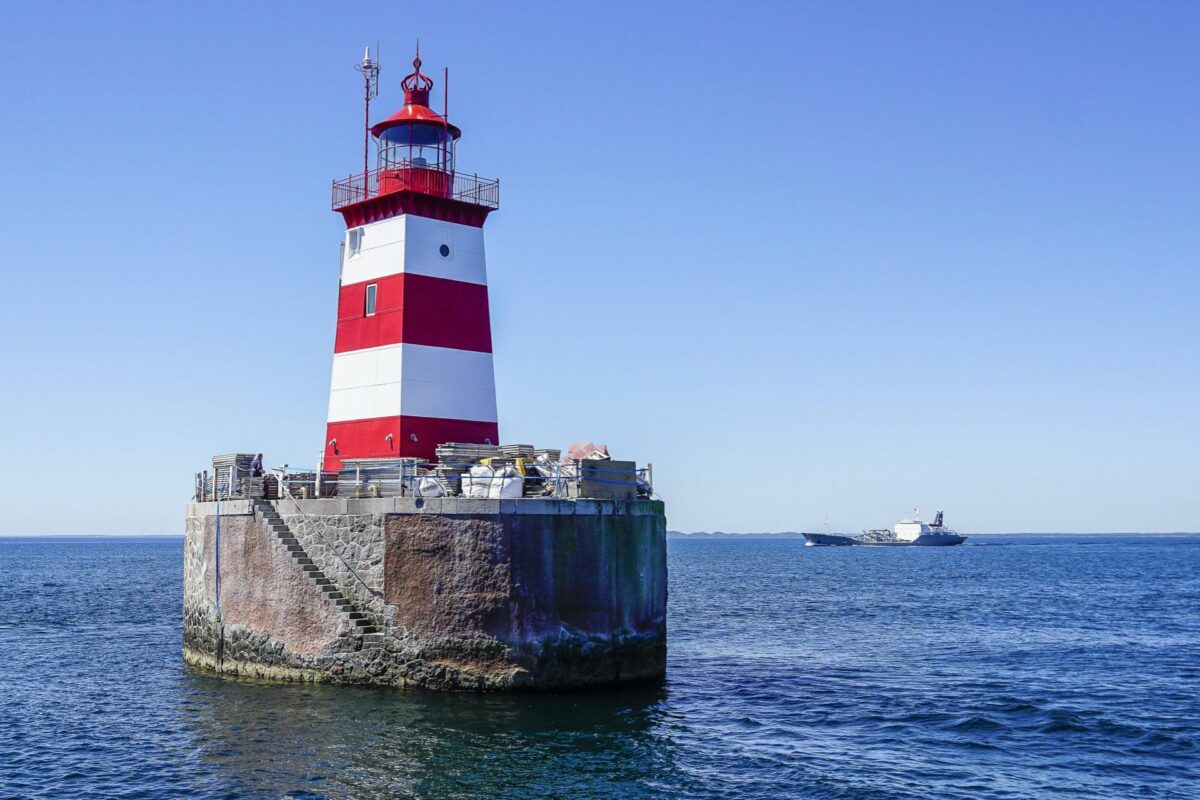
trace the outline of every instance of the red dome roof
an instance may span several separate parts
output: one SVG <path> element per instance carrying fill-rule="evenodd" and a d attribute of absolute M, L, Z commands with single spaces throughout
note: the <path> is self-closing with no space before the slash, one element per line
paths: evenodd
<path fill-rule="evenodd" d="M 402 125 L 421 124 L 431 124 L 446 128 L 456 141 L 461 135 L 461 131 L 455 126 L 448 123 L 444 117 L 429 108 L 429 95 L 433 85 L 433 80 L 420 72 L 421 61 L 419 55 L 413 60 L 414 72 L 408 75 L 401 84 L 405 94 L 405 105 L 391 116 L 371 127 L 372 136 L 378 137 L 385 130 Z"/>

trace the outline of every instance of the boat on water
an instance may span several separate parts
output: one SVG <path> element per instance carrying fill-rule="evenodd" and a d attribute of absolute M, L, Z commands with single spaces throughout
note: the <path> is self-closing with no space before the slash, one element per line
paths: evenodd
<path fill-rule="evenodd" d="M 912 518 L 903 519 L 895 524 L 892 529 L 875 529 L 865 530 L 860 536 L 853 536 L 825 533 L 803 533 L 806 546 L 948 546 L 959 545 L 966 541 L 967 537 L 945 526 L 943 522 L 943 511 L 938 511 L 933 521 L 928 523 L 920 520 L 919 514 L 915 509 Z"/>

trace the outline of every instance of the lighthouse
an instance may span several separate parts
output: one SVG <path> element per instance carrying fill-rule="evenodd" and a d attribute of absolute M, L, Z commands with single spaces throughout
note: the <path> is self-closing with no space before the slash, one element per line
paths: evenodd
<path fill-rule="evenodd" d="M 419 50 L 410 73 L 403 80 L 404 106 L 368 129 L 376 150 L 374 168 L 333 183 L 333 209 L 342 215 L 346 228 L 342 249 L 337 314 L 324 453 L 325 468 L 338 469 L 344 459 L 416 457 L 432 460 L 439 442 L 499 443 L 483 227 L 489 214 L 498 208 L 499 182 L 457 170 L 456 151 L 461 131 L 447 120 L 445 95 L 441 115 L 429 106 L 434 81 L 422 72 Z M 368 111 L 371 94 L 370 71 L 366 68 Z"/>
<path fill-rule="evenodd" d="M 434 82 L 422 72 L 419 52 L 402 84 L 405 104 L 392 115 L 371 124 L 379 68 L 368 52 L 357 66 L 364 79 L 363 172 L 333 182 L 332 208 L 345 220 L 325 445 L 321 470 L 277 468 L 264 475 L 250 448 L 213 457 L 211 471 L 196 472 L 185 528 L 183 579 L 183 651 L 185 662 L 221 675 L 458 690 L 556 690 L 662 680 L 666 669 L 667 560 L 665 504 L 654 497 L 651 466 L 609 458 L 602 448 L 573 448 L 564 460 L 559 449 L 499 443 L 483 228 L 498 203 L 499 183 L 458 169 L 456 147 L 462 132 L 448 120 L 444 76 L 441 114 L 430 106 Z"/>

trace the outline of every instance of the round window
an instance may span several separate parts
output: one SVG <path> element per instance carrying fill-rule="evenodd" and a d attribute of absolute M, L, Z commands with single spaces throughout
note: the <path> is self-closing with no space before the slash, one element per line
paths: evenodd
<path fill-rule="evenodd" d="M 440 254 L 444 257 L 448 257 L 450 253 L 450 249 L 448 245 L 442 244 L 439 249 Z"/>

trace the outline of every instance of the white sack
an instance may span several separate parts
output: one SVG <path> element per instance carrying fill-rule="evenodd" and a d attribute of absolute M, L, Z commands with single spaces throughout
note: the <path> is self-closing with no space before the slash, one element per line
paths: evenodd
<path fill-rule="evenodd" d="M 417 496 L 427 498 L 434 498 L 444 496 L 445 492 L 441 483 L 435 478 L 431 476 L 425 476 L 420 478 L 417 488 Z"/>
<path fill-rule="evenodd" d="M 523 497 L 523 480 L 521 474 L 513 467 L 507 466 L 501 468 L 495 472 L 495 476 L 492 481 L 488 495 L 489 499 L 510 499 Z"/>
<path fill-rule="evenodd" d="M 462 474 L 462 493 L 464 497 L 479 499 L 486 499 L 489 495 L 489 491 L 494 472 L 491 468 L 485 465 L 477 465 L 470 468 L 468 472 Z"/>

